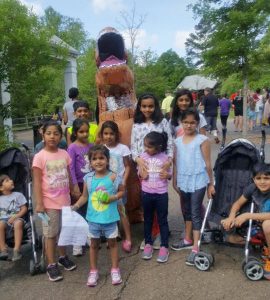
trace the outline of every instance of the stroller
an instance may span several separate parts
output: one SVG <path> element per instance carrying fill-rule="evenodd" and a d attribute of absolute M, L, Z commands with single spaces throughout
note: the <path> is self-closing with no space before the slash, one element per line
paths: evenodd
<path fill-rule="evenodd" d="M 207 222 L 212 222 L 215 224 L 220 224 L 221 220 L 228 217 L 232 205 L 242 194 L 244 187 L 248 185 L 252 182 L 252 170 L 254 165 L 260 161 L 264 161 L 265 155 L 264 149 L 265 145 L 265 131 L 262 129 L 262 140 L 260 150 L 258 150 L 254 144 L 247 140 L 241 138 L 233 140 L 225 147 L 226 133 L 226 128 L 223 132 L 223 137 L 220 151 L 214 167 L 216 193 L 214 199 L 210 199 L 207 206 L 200 233 L 199 248 L 200 250 L 202 238 L 210 233 L 211 241 L 218 243 L 222 243 L 225 241 L 224 236 L 224 232 L 221 225 L 217 225 L 217 228 L 213 229 L 205 230 Z M 242 264 L 242 269 L 249 280 L 260 280 L 263 276 L 263 264 L 255 257 L 249 255 L 250 249 L 250 243 L 252 243 L 252 238 L 253 222 L 249 219 L 247 230 L 244 235 L 246 239 L 244 252 L 245 258 Z M 199 251 L 194 260 L 195 267 L 199 270 L 207 272 L 214 263 L 214 255 L 203 251 Z M 254 202 L 241 208 L 241 212 L 254 212 Z M 265 241 L 261 237 L 257 242 L 256 247 L 263 247 Z"/>
<path fill-rule="evenodd" d="M 0 174 L 5 174 L 9 176 L 13 181 L 15 186 L 14 191 L 20 192 L 24 195 L 27 200 L 28 213 L 24 218 L 26 222 L 23 230 L 23 234 L 22 245 L 31 244 L 32 253 L 32 257 L 29 268 L 30 270 L 30 274 L 33 275 L 39 272 L 45 272 L 46 268 L 43 252 L 39 261 L 38 259 L 37 250 L 42 248 L 42 236 L 38 237 L 33 219 L 33 208 L 31 195 L 32 193 L 32 187 L 30 171 L 30 151 L 28 147 L 23 144 L 23 149 L 15 148 L 10 148 L 1 152 L 0 155 Z M 6 242 L 9 248 L 14 246 L 14 238 L 13 234 L 9 234 L 6 238 Z"/>

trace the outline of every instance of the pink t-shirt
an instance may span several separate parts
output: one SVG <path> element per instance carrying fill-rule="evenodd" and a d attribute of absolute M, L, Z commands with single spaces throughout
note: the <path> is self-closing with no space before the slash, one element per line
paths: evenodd
<path fill-rule="evenodd" d="M 162 179 L 159 177 L 159 173 L 161 170 L 164 163 L 168 161 L 168 157 L 164 152 L 151 156 L 145 152 L 140 156 L 140 157 L 146 161 L 147 165 L 148 173 L 148 177 L 146 180 L 142 180 L 141 185 L 142 183 L 142 191 L 153 194 L 155 193 L 158 194 L 162 194 L 168 192 L 168 180 L 166 179 Z"/>
<path fill-rule="evenodd" d="M 42 173 L 42 187 L 41 185 L 44 207 L 47 209 L 60 209 L 64 206 L 70 206 L 70 197 L 69 180 L 68 167 L 71 163 L 71 159 L 66 151 L 58 148 L 58 151 L 53 153 L 43 149 L 35 155 L 33 161 L 33 167 L 41 169 Z"/>

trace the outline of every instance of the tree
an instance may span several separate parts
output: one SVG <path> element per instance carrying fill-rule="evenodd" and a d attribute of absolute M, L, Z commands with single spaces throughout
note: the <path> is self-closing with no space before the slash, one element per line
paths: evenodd
<path fill-rule="evenodd" d="M 260 40 L 265 33 L 269 25 L 270 2 L 267 0 L 232 0 L 228 1 L 214 0 L 201 0 L 192 6 L 194 14 L 202 19 L 208 19 L 210 23 L 211 29 L 207 38 L 207 48 L 202 50 L 201 55 L 205 72 L 213 75 L 219 78 L 223 79 L 234 73 L 239 73 L 244 83 L 245 97 L 248 86 L 248 79 L 252 71 L 251 58 L 255 53 Z M 244 102 L 244 123 L 243 134 L 246 135 L 246 96 Z"/>
<path fill-rule="evenodd" d="M 133 2 L 133 6 L 130 12 L 126 11 L 125 10 L 120 12 L 120 15 L 122 20 L 118 21 L 123 30 L 127 32 L 128 37 L 130 41 L 131 47 L 131 62 L 133 73 L 134 71 L 134 67 L 136 59 L 135 58 L 136 40 L 142 25 L 145 21 L 147 15 L 143 15 L 137 16 L 136 11 L 136 6 Z"/>

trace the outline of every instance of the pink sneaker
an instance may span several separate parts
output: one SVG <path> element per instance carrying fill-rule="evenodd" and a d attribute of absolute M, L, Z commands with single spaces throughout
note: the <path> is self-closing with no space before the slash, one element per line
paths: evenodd
<path fill-rule="evenodd" d="M 113 285 L 117 285 L 122 283 L 122 277 L 121 279 L 120 269 L 118 268 L 114 268 L 112 269 L 111 270 L 111 275 L 112 283 Z"/>
<path fill-rule="evenodd" d="M 142 259 L 149 260 L 152 258 L 153 250 L 153 246 L 149 244 L 146 244 L 144 248 L 144 250 L 142 254 Z"/>
<path fill-rule="evenodd" d="M 97 280 L 98 282 L 99 275 L 97 270 L 90 270 L 88 277 L 87 284 L 87 286 L 91 287 L 95 287 L 97 284 Z"/>
<path fill-rule="evenodd" d="M 131 242 L 127 240 L 124 240 L 122 243 L 122 248 L 125 252 L 130 253 L 131 251 Z"/>
<path fill-rule="evenodd" d="M 168 248 L 164 247 L 161 247 L 158 255 L 157 262 L 163 263 L 167 262 L 169 255 L 169 253 Z"/>

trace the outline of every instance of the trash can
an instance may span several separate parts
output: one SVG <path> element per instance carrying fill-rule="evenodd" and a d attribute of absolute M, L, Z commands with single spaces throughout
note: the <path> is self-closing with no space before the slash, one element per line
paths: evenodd
<path fill-rule="evenodd" d="M 39 132 L 39 125 L 33 125 L 33 137 L 34 147 L 40 142 L 42 141 L 42 137 L 40 133 Z"/>

